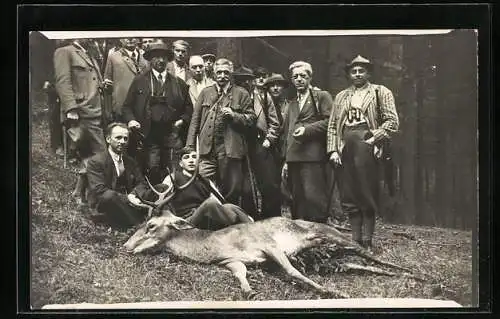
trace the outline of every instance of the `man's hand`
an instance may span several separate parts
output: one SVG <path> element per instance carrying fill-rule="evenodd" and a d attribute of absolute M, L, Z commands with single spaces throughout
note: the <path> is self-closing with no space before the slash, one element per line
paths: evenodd
<path fill-rule="evenodd" d="M 67 119 L 74 120 L 78 120 L 79 118 L 79 116 L 77 112 L 75 111 L 68 111 L 66 115 Z"/>
<path fill-rule="evenodd" d="M 134 128 L 140 129 L 141 127 L 140 123 L 134 120 L 132 120 L 128 122 L 128 127 L 129 129 Z"/>
<path fill-rule="evenodd" d="M 226 118 L 233 118 L 234 112 L 230 107 L 225 107 L 221 109 L 223 117 Z"/>
<path fill-rule="evenodd" d="M 263 142 L 262 146 L 265 148 L 269 148 L 271 145 L 270 141 L 267 139 L 266 138 Z"/>
<path fill-rule="evenodd" d="M 364 141 L 366 143 L 370 145 L 373 145 L 374 141 L 374 137 L 373 136 L 368 139 Z"/>
<path fill-rule="evenodd" d="M 108 87 L 113 86 L 113 81 L 109 79 L 105 79 L 102 83 L 102 84 L 104 87 Z"/>
<path fill-rule="evenodd" d="M 303 127 L 299 127 L 293 132 L 293 136 L 295 137 L 299 137 L 303 136 L 305 131 L 305 127 L 301 126 Z"/>
<path fill-rule="evenodd" d="M 129 202 L 136 206 L 139 206 L 141 203 L 140 199 L 135 195 L 135 194 L 131 193 L 127 195 L 127 200 L 128 198 Z"/>
<path fill-rule="evenodd" d="M 339 166 L 342 165 L 341 159 L 339 153 L 335 151 L 330 155 L 330 161 L 332 161 L 335 165 Z"/>
<path fill-rule="evenodd" d="M 176 128 L 180 128 L 184 122 L 183 119 L 179 119 L 181 120 L 177 120 L 174 124 L 174 125 Z"/>
<path fill-rule="evenodd" d="M 287 164 L 286 162 L 283 166 L 281 174 L 281 178 L 284 180 L 287 179 L 288 175 L 288 169 Z"/>

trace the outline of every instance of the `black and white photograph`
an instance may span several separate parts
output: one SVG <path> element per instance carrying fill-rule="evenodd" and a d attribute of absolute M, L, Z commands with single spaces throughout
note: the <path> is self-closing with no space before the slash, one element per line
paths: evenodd
<path fill-rule="evenodd" d="M 478 306 L 479 281 L 478 268 L 479 169 L 478 158 L 478 29 L 469 28 L 268 30 L 145 30 L 117 29 L 29 30 L 30 168 L 30 253 L 29 304 L 32 310 L 181 309 L 208 309 L 469 308 Z"/>

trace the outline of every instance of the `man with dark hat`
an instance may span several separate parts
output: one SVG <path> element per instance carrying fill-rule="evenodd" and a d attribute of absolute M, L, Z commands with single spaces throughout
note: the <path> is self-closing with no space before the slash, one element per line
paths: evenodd
<path fill-rule="evenodd" d="M 194 148 L 196 136 L 199 136 L 200 146 L 200 175 L 214 180 L 219 187 L 228 202 L 239 205 L 243 180 L 243 170 L 244 160 L 248 152 L 244 133 L 255 125 L 256 118 L 248 92 L 240 86 L 234 85 L 231 81 L 231 75 L 233 71 L 233 63 L 227 59 L 221 58 L 214 63 L 214 70 L 217 84 L 204 88 L 201 92 L 195 105 L 186 143 L 188 147 Z"/>
<path fill-rule="evenodd" d="M 342 209 L 349 215 L 353 240 L 370 249 L 372 245 L 372 238 L 375 226 L 375 217 L 378 212 L 378 187 L 379 183 L 377 159 L 380 155 L 382 143 L 390 139 L 392 134 L 398 131 L 399 121 L 392 92 L 384 86 L 370 83 L 369 79 L 373 65 L 368 59 L 358 55 L 346 67 L 346 73 L 352 85 L 336 95 L 328 124 L 327 139 L 327 150 L 331 161 L 341 168 L 340 188 Z"/>
<path fill-rule="evenodd" d="M 177 40 L 172 43 L 172 51 L 174 59 L 167 63 L 167 71 L 176 76 L 180 78 L 185 82 L 192 77 L 188 64 L 188 59 L 190 46 L 188 42 L 184 40 Z"/>
<path fill-rule="evenodd" d="M 169 50 L 165 44 L 158 42 L 149 46 L 144 56 L 150 63 L 150 69 L 136 76 L 132 82 L 123 106 L 123 116 L 129 128 L 142 131 L 144 138 L 144 149 L 147 154 L 147 174 L 151 179 L 153 183 L 159 183 L 164 175 L 166 166 L 172 171 L 173 166 L 178 164 L 178 152 L 183 146 L 184 139 L 183 135 L 189 125 L 193 108 L 186 83 L 179 78 L 167 72 L 166 67 Z"/>
<path fill-rule="evenodd" d="M 215 77 L 213 70 L 213 66 L 216 60 L 216 56 L 215 55 L 210 53 L 206 53 L 206 54 L 201 55 L 205 65 L 205 70 L 206 76 L 213 79 L 214 81 Z"/>

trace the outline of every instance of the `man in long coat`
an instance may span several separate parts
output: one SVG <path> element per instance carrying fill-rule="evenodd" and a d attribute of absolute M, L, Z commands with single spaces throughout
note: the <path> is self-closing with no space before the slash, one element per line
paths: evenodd
<path fill-rule="evenodd" d="M 291 100 L 288 106 L 288 111 L 284 120 L 284 132 L 283 155 L 286 162 L 283 168 L 283 174 L 287 173 L 290 180 L 291 192 L 293 200 L 291 210 L 292 218 L 320 222 L 326 222 L 329 215 L 327 210 L 328 202 L 328 186 L 326 167 L 328 160 L 326 153 L 326 131 L 329 117 L 332 106 L 332 97 L 328 92 L 315 89 L 311 86 L 312 74 L 312 67 L 308 62 L 298 61 L 289 66 L 292 77 L 292 82 L 296 89 L 297 97 Z"/>
<path fill-rule="evenodd" d="M 112 94 L 111 105 L 107 105 L 110 109 L 104 111 L 108 115 L 107 122 L 122 121 L 122 107 L 131 84 L 135 76 L 144 71 L 148 65 L 147 61 L 139 51 L 137 44 L 139 39 L 131 38 L 125 38 L 120 40 L 122 45 L 120 49 L 110 54 L 107 59 L 104 74 L 104 79 L 109 81 L 112 86 Z"/>
<path fill-rule="evenodd" d="M 195 105 L 186 143 L 188 147 L 194 148 L 197 136 L 199 136 L 200 148 L 200 174 L 216 182 L 228 202 L 239 205 L 242 189 L 244 160 L 248 150 L 244 134 L 255 125 L 256 119 L 249 94 L 245 89 L 235 85 L 230 81 L 233 70 L 233 65 L 231 61 L 221 58 L 214 65 L 216 83 L 202 90 Z"/>

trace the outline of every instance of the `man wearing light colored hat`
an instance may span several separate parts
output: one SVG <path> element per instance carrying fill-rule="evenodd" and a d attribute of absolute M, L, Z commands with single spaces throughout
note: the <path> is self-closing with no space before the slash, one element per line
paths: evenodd
<path fill-rule="evenodd" d="M 143 56 L 149 61 L 151 67 L 144 72 L 137 75 L 132 82 L 123 106 L 123 117 L 130 129 L 140 131 L 145 138 L 143 142 L 144 148 L 147 155 L 147 174 L 153 184 L 159 183 L 165 175 L 167 166 L 170 171 L 179 164 L 179 153 L 183 146 L 184 138 L 191 119 L 192 109 L 192 104 L 186 83 L 166 70 L 167 58 L 171 50 L 162 42 L 150 44 Z"/>
<path fill-rule="evenodd" d="M 243 181 L 243 164 L 248 151 L 244 133 L 255 125 L 256 117 L 253 111 L 250 97 L 247 91 L 231 82 L 231 75 L 233 71 L 233 63 L 227 59 L 222 58 L 215 61 L 214 68 L 216 83 L 203 89 L 200 94 L 194 108 L 187 139 L 186 146 L 194 148 L 197 136 L 199 136 L 200 150 L 200 175 L 212 179 L 220 188 L 226 200 L 231 203 L 239 206 Z"/>
<path fill-rule="evenodd" d="M 369 79 L 373 65 L 368 59 L 359 55 L 346 65 L 346 73 L 352 85 L 336 95 L 333 108 L 329 120 L 327 138 L 327 151 L 331 161 L 342 169 L 342 179 L 340 180 L 341 202 L 344 212 L 349 215 L 353 239 L 365 247 L 371 250 L 375 221 L 375 217 L 378 212 L 378 187 L 379 183 L 377 158 L 381 156 L 380 152 L 384 142 L 389 141 L 393 133 L 397 132 L 399 125 L 399 121 L 392 92 L 384 86 L 370 83 Z"/>
<path fill-rule="evenodd" d="M 177 40 L 172 43 L 172 50 L 174 59 L 167 64 L 167 71 L 176 76 L 180 78 L 186 82 L 192 76 L 188 65 L 188 57 L 190 46 L 188 42 L 184 40 Z"/>
<path fill-rule="evenodd" d="M 292 82 L 295 87 L 296 97 L 290 101 L 284 120 L 283 131 L 283 144 L 282 155 L 286 162 L 283 167 L 282 173 L 284 177 L 288 176 L 293 200 L 291 208 L 292 218 L 325 223 L 329 216 L 328 208 L 327 179 L 328 174 L 326 167 L 328 160 L 326 153 L 326 129 L 333 102 L 331 96 L 328 92 L 314 89 L 311 84 L 313 73 L 311 65 L 303 61 L 298 61 L 291 64 L 289 68 L 291 74 Z"/>
<path fill-rule="evenodd" d="M 195 105 L 199 95 L 204 88 L 215 84 L 215 81 L 207 77 L 205 71 L 205 67 L 203 59 L 200 55 L 192 55 L 189 60 L 189 65 L 192 77 L 185 82 L 189 87 L 189 92 L 193 105 Z"/>

